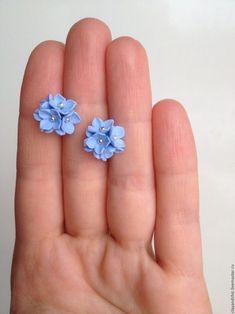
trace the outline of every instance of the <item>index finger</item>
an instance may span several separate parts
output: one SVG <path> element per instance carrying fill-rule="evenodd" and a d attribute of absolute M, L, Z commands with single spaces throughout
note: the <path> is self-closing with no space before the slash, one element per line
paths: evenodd
<path fill-rule="evenodd" d="M 61 140 L 58 135 L 41 133 L 37 123 L 33 118 L 33 113 L 40 101 L 46 97 L 49 93 L 53 93 L 61 92 L 62 84 L 64 48 L 61 43 L 51 41 L 42 43 L 35 48 L 30 57 L 26 68 L 23 82 L 20 103 L 20 114 L 19 119 L 18 142 L 17 171 L 16 192 L 16 233 L 17 239 L 25 241 L 30 239 L 41 238 L 53 234 L 58 234 L 62 232 L 63 228 L 63 221 L 61 177 Z"/>

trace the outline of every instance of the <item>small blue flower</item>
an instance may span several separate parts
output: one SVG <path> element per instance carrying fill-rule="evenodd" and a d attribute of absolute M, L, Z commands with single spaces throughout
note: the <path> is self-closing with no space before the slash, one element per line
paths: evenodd
<path fill-rule="evenodd" d="M 63 117 L 61 123 L 60 129 L 57 129 L 56 132 L 57 134 L 62 135 L 69 134 L 73 134 L 75 129 L 74 125 L 79 124 L 80 122 L 80 117 L 77 112 L 74 111 L 64 116 Z"/>
<path fill-rule="evenodd" d="M 50 93 L 48 97 L 40 102 L 39 108 L 37 108 L 33 114 L 35 120 L 40 122 L 40 128 L 42 132 L 49 133 L 55 131 L 58 135 L 73 134 L 75 129 L 74 125 L 79 124 L 81 119 L 77 112 L 73 111 L 76 105 L 75 101 L 70 99 L 66 100 L 61 94 L 57 94 L 53 97 Z"/>
<path fill-rule="evenodd" d="M 94 118 L 92 122 L 92 125 L 88 126 L 87 131 L 88 134 L 93 134 L 98 132 L 102 133 L 106 133 L 109 132 L 109 131 L 113 125 L 114 121 L 111 119 L 104 121 L 102 119 L 98 118 Z"/>
<path fill-rule="evenodd" d="M 50 104 L 52 108 L 56 109 L 60 114 L 66 115 L 73 112 L 74 107 L 75 109 L 76 103 L 76 102 L 70 99 L 66 100 L 62 95 L 58 94 L 56 95 L 55 95 L 53 99 L 50 100 Z"/>
<path fill-rule="evenodd" d="M 86 134 L 87 136 L 84 141 L 84 149 L 88 152 L 92 152 L 95 158 L 105 161 L 113 156 L 114 153 L 119 153 L 123 151 L 125 147 L 125 143 L 122 138 L 126 135 L 123 127 L 119 126 L 114 126 L 114 121 L 111 119 L 104 121 L 99 118 L 95 118 L 92 122 L 92 124 L 87 127 Z"/>
<path fill-rule="evenodd" d="M 59 113 L 55 110 L 51 109 L 42 109 L 40 110 L 39 110 L 38 114 L 41 119 L 40 124 L 40 130 L 43 132 L 50 133 L 59 128 L 60 128 L 61 124 L 61 117 Z"/>

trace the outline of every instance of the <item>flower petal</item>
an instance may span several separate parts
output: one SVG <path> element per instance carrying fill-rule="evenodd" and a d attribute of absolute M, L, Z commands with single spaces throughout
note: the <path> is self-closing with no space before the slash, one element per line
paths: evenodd
<path fill-rule="evenodd" d="M 67 99 L 65 102 L 65 107 L 69 109 L 70 109 L 71 112 L 74 108 L 75 108 L 77 104 L 74 100 L 70 99 Z"/>
<path fill-rule="evenodd" d="M 62 128 L 63 131 L 68 134 L 73 134 L 75 129 L 74 125 L 70 122 L 65 122 L 63 118 L 61 129 Z"/>
<path fill-rule="evenodd" d="M 38 114 L 41 119 L 49 119 L 51 116 L 51 110 L 49 109 L 39 109 Z"/>
<path fill-rule="evenodd" d="M 66 134 L 61 128 L 57 129 L 55 131 L 58 135 L 62 136 Z"/>
<path fill-rule="evenodd" d="M 93 133 L 91 133 L 87 128 L 86 132 L 86 136 L 89 137 L 93 135 Z"/>
<path fill-rule="evenodd" d="M 98 132 L 98 130 L 103 124 L 103 120 L 99 118 L 94 118 L 92 122 L 92 126 L 98 129 L 97 130 Z"/>
<path fill-rule="evenodd" d="M 39 115 L 39 109 L 36 109 L 33 114 L 34 119 L 37 121 L 41 121 L 41 119 Z"/>
<path fill-rule="evenodd" d="M 57 112 L 59 111 L 55 109 L 51 109 L 50 111 L 51 117 L 53 115 L 56 119 L 60 120 L 61 118 L 61 116 L 59 112 Z"/>
<path fill-rule="evenodd" d="M 50 92 L 47 97 L 47 100 L 48 102 L 53 99 L 53 96 Z"/>
<path fill-rule="evenodd" d="M 51 108 L 50 103 L 51 99 L 53 98 L 52 94 L 48 94 L 48 96 L 44 99 L 40 101 L 40 109 L 49 109 Z"/>
<path fill-rule="evenodd" d="M 97 154 L 101 154 L 102 152 L 102 150 L 103 152 L 105 148 L 101 145 L 100 146 L 97 142 L 95 146 L 94 145 L 94 150 Z"/>
<path fill-rule="evenodd" d="M 121 138 L 125 136 L 125 129 L 123 127 L 119 126 L 113 126 L 111 130 L 111 135 L 112 139 L 114 137 Z"/>
<path fill-rule="evenodd" d="M 112 142 L 113 146 L 118 149 L 123 150 L 125 147 L 125 142 L 121 139 L 117 139 L 113 141 Z"/>
<path fill-rule="evenodd" d="M 61 113 L 63 113 L 62 110 L 64 108 L 64 104 L 66 100 L 62 95 L 58 94 L 56 94 L 49 102 L 51 107 L 53 108 Z M 60 107 L 60 106 L 63 102 L 63 107 Z"/>
<path fill-rule="evenodd" d="M 71 115 L 70 116 L 70 121 L 74 124 L 79 124 L 81 120 L 81 119 L 78 113 L 74 111 L 73 111 Z"/>
<path fill-rule="evenodd" d="M 69 100 L 65 102 L 64 102 L 62 107 L 61 108 L 59 103 L 57 106 L 57 108 L 61 114 L 66 115 L 70 114 L 72 113 L 74 108 L 75 108 L 76 104 L 74 101 L 70 100 Z"/>
<path fill-rule="evenodd" d="M 93 154 L 95 158 L 100 159 L 101 159 L 101 155 L 96 153 L 97 152 L 93 151 Z"/>
<path fill-rule="evenodd" d="M 101 156 L 102 161 L 107 161 L 107 160 L 103 154 Z"/>
<path fill-rule="evenodd" d="M 112 152 L 107 149 L 103 152 L 104 157 L 107 159 L 111 158 L 113 156 L 113 152 Z"/>
<path fill-rule="evenodd" d="M 56 94 L 53 98 L 53 103 L 57 104 L 57 105 L 61 103 L 66 101 L 66 100 L 62 95 L 58 93 L 59 94 Z"/>
<path fill-rule="evenodd" d="M 44 100 L 40 102 L 40 109 L 50 109 L 50 106 L 48 101 L 46 100 Z"/>
<path fill-rule="evenodd" d="M 113 145 L 109 144 L 111 145 L 107 145 L 109 146 L 105 149 L 112 153 L 116 151 L 116 149 Z"/>
<path fill-rule="evenodd" d="M 40 129 L 43 131 L 49 131 L 53 129 L 53 125 L 51 121 L 47 119 L 45 120 L 41 120 L 40 123 Z"/>
<path fill-rule="evenodd" d="M 104 124 L 105 130 L 111 130 L 109 129 L 113 126 L 114 120 L 113 119 L 109 119 L 105 121 L 104 120 Z"/>
<path fill-rule="evenodd" d="M 88 126 L 87 131 L 91 133 L 95 133 L 98 132 L 98 128 L 93 126 Z"/>
<path fill-rule="evenodd" d="M 84 140 L 84 146 L 85 144 L 88 148 L 93 149 L 94 149 L 94 148 L 97 143 L 97 141 L 95 137 L 92 136 L 87 138 Z"/>
<path fill-rule="evenodd" d="M 57 120 L 53 121 L 53 129 L 55 130 L 59 130 L 61 127 L 61 120 L 59 119 L 55 119 Z"/>
<path fill-rule="evenodd" d="M 49 129 L 51 130 L 40 130 L 44 133 L 52 133 L 53 131 L 53 129 Z"/>
<path fill-rule="evenodd" d="M 94 150 L 87 147 L 84 147 L 84 150 L 87 152 L 92 152 Z"/>

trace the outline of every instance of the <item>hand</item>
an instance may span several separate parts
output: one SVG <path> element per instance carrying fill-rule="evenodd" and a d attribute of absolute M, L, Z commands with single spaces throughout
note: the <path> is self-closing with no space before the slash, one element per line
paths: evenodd
<path fill-rule="evenodd" d="M 134 39 L 123 37 L 111 41 L 110 31 L 105 24 L 95 19 L 84 19 L 73 26 L 68 35 L 66 45 L 53 41 L 42 42 L 31 54 L 26 70 L 22 87 L 20 108 L 16 195 L 16 241 L 12 272 L 12 290 L 11 313 L 24 314 L 32 313 L 115 314 L 210 314 L 211 310 L 203 274 L 198 207 L 198 187 L 196 153 L 191 127 L 185 111 L 181 105 L 172 100 L 162 100 L 152 109 L 147 57 L 144 48 Z M 41 101 L 49 92 L 53 94 L 60 92 L 66 97 L 78 101 L 77 109 L 82 119 L 74 135 L 61 138 L 55 134 L 41 134 L 31 115 Z M 83 141 L 86 127 L 94 117 L 109 117 L 126 129 L 126 151 L 115 156 L 107 163 L 97 160 L 83 149 Z M 155 236 L 155 255 L 151 243 L 153 232 Z"/>

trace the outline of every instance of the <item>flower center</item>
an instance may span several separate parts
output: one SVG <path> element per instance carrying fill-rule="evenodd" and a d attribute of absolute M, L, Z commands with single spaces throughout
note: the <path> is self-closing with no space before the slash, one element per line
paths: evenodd
<path fill-rule="evenodd" d="M 70 118 L 68 117 L 66 117 L 65 120 L 66 123 L 70 122 Z"/>
<path fill-rule="evenodd" d="M 97 141 L 97 143 L 103 146 L 107 145 L 109 141 L 107 137 L 108 136 L 103 135 L 99 135 L 101 136 L 98 136 Z"/>
<path fill-rule="evenodd" d="M 61 109 L 65 106 L 63 105 L 65 104 L 61 103 L 57 105 L 59 106 L 58 107 Z"/>
<path fill-rule="evenodd" d="M 101 132 L 105 130 L 105 128 L 106 127 L 102 126 L 99 128 Z"/>
<path fill-rule="evenodd" d="M 50 119 L 53 123 L 56 119 L 56 117 L 52 115 Z"/>

